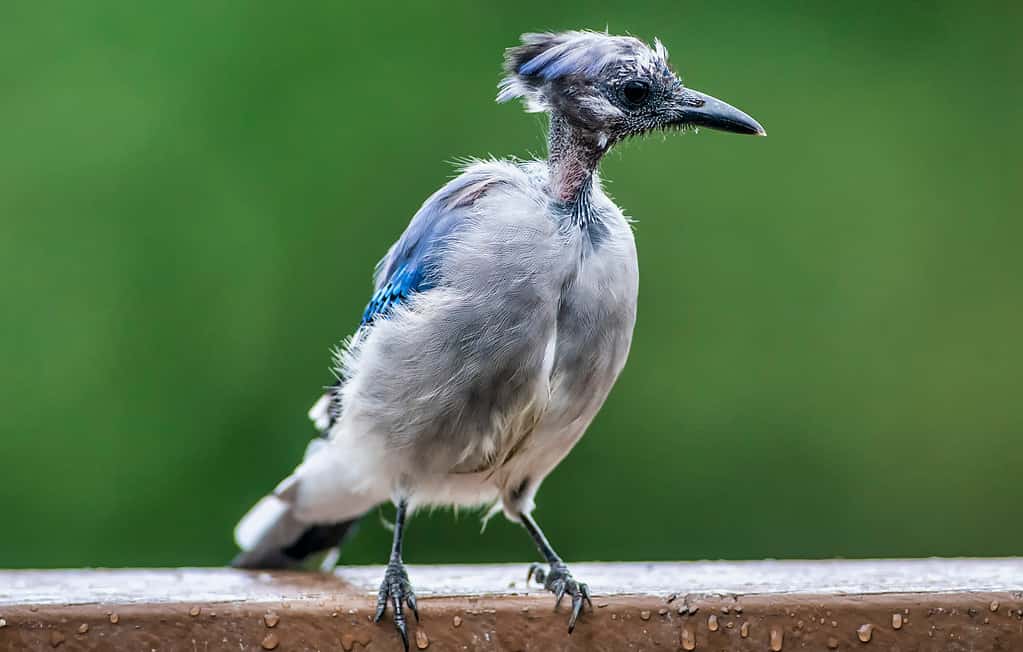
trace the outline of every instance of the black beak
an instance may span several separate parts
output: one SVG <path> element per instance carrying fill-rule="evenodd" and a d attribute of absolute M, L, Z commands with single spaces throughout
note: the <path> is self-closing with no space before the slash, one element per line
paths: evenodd
<path fill-rule="evenodd" d="M 676 122 L 687 125 L 700 126 L 718 130 L 741 134 L 766 136 L 766 131 L 756 120 L 740 110 L 709 95 L 690 89 L 684 89 L 682 96 L 682 107 Z"/>

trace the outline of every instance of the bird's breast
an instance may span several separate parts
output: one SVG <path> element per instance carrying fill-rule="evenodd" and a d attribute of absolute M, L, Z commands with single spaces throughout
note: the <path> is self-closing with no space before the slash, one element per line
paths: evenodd
<path fill-rule="evenodd" d="M 626 361 L 635 324 L 638 287 L 638 270 L 631 230 L 623 224 L 598 248 L 581 257 L 574 279 L 564 288 L 558 313 L 556 353 L 552 373 L 552 405 L 561 413 L 554 416 L 565 422 L 593 416 L 606 397 Z"/>

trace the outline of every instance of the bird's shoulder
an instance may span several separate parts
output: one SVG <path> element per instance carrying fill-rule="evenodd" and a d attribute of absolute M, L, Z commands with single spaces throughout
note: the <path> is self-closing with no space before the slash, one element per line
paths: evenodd
<path fill-rule="evenodd" d="M 402 234 L 378 263 L 374 275 L 374 292 L 363 314 L 362 325 L 387 315 L 393 307 L 405 302 L 413 293 L 426 291 L 435 286 L 438 278 L 438 265 L 446 244 L 456 238 L 474 216 L 474 206 L 483 198 L 498 191 L 530 201 L 541 201 L 542 189 L 540 163 L 490 159 L 471 159 L 462 162 L 459 174 L 426 199 L 413 216 Z"/>

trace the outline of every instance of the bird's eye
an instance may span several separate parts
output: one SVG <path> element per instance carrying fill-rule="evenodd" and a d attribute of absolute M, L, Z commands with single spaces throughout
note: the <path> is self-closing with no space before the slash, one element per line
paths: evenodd
<path fill-rule="evenodd" d="M 649 84 L 643 81 L 637 80 L 632 80 L 625 83 L 623 87 L 623 95 L 627 101 L 635 105 L 642 104 L 648 98 L 650 91 Z"/>

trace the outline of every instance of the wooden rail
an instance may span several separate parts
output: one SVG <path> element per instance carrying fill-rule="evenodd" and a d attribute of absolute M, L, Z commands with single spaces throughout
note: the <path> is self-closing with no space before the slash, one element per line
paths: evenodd
<path fill-rule="evenodd" d="M 575 564 L 572 571 L 591 585 L 595 609 L 585 611 L 573 636 L 566 635 L 566 606 L 554 613 L 552 596 L 524 582 L 526 565 L 452 566 L 411 566 L 408 571 L 418 593 L 422 623 L 410 626 L 414 650 L 781 650 L 1023 651 L 1023 559 L 704 562 L 690 563 Z M 0 571 L 0 650 L 364 650 L 401 650 L 390 620 L 377 625 L 371 622 L 375 591 L 383 572 L 381 567 L 345 567 L 332 574 L 242 572 L 225 569 Z"/>

